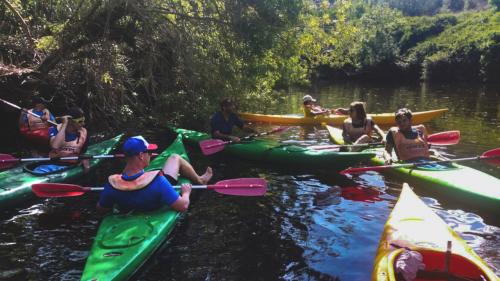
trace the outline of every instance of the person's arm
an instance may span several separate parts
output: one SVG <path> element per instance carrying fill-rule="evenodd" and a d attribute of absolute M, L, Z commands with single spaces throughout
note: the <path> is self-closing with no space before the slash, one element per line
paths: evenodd
<path fill-rule="evenodd" d="M 310 111 L 314 116 L 321 115 L 329 114 L 332 112 L 328 109 L 326 109 L 319 106 L 314 106 L 316 107 L 312 107 L 311 111 Z"/>
<path fill-rule="evenodd" d="M 23 126 L 27 125 L 28 121 L 27 112 L 26 114 L 27 110 L 23 108 L 20 115 L 19 121 L 19 125 L 20 127 Z"/>
<path fill-rule="evenodd" d="M 394 148 L 394 141 L 392 133 L 389 131 L 386 137 L 386 141 L 385 148 L 383 155 L 384 161 L 386 165 L 392 164 L 394 161 L 392 157 L 392 153 Z"/>
<path fill-rule="evenodd" d="M 343 139 L 345 143 L 349 143 L 350 141 L 350 137 L 347 131 L 345 123 L 343 123 L 342 128 L 342 133 Z"/>
<path fill-rule="evenodd" d="M 190 203 L 190 199 L 189 199 L 192 188 L 191 184 L 182 184 L 181 187 L 181 193 L 182 195 L 177 198 L 174 203 L 170 205 L 171 208 L 179 212 L 183 212 L 187 211 Z"/>
<path fill-rule="evenodd" d="M 337 108 L 333 110 L 334 113 L 338 115 L 349 115 L 349 109 L 345 108 Z"/>
<path fill-rule="evenodd" d="M 84 171 L 84 173 L 88 173 L 90 170 L 90 159 L 84 159 L 81 161 Z M 85 154 L 88 148 L 89 143 L 89 139 L 87 136 L 86 139 L 81 151 L 80 150 L 80 155 Z M 88 135 L 85 128 L 82 128 L 82 130 L 85 130 L 85 135 L 88 136 Z"/>
<path fill-rule="evenodd" d="M 387 142 L 386 141 L 386 135 L 380 127 L 372 120 L 371 123 L 372 121 L 372 127 L 376 133 L 376 134 L 380 136 L 383 143 Z"/>
<path fill-rule="evenodd" d="M 68 122 L 68 118 L 69 117 L 65 116 L 63 117 L 62 118 L 62 122 L 60 130 L 58 130 L 57 134 L 53 137 L 50 138 L 50 145 L 52 149 L 58 149 L 64 144 L 65 138 L 65 132 Z"/>

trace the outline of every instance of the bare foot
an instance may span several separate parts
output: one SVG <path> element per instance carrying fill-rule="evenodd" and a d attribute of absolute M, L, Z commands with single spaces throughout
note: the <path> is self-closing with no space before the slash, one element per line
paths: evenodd
<path fill-rule="evenodd" d="M 212 177 L 213 176 L 213 172 L 211 167 L 207 167 L 206 172 L 201 176 L 200 177 L 199 181 L 201 182 L 199 183 L 204 185 L 208 183 Z"/>

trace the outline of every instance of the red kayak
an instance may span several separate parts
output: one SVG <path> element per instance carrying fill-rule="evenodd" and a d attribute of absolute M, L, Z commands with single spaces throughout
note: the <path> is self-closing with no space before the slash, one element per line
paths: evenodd
<path fill-rule="evenodd" d="M 20 133 L 30 142 L 35 145 L 39 146 L 48 147 L 49 143 L 49 127 L 35 130 L 30 130 L 28 126 L 21 126 L 20 129 Z"/>

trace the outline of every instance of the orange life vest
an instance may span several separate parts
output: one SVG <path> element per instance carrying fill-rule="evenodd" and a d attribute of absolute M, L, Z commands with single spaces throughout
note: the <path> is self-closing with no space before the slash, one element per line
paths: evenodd
<path fill-rule="evenodd" d="M 63 157 L 76 156 L 80 155 L 87 138 L 87 131 L 84 127 L 79 130 L 79 137 L 72 141 L 66 142 L 65 140 L 63 145 L 57 149 L 50 150 L 49 157 Z M 75 163 L 79 161 L 74 160 L 67 160 L 66 162 L 71 163 Z M 62 126 L 61 124 L 57 126 L 57 130 L 60 132 Z"/>
<path fill-rule="evenodd" d="M 147 186 L 155 179 L 157 175 L 162 174 L 160 170 L 156 170 L 154 171 L 150 171 L 146 172 L 137 178 L 133 180 L 124 180 L 121 174 L 117 174 L 109 176 L 108 180 L 111 186 L 116 189 L 123 191 L 133 191 L 141 189 Z"/>
<path fill-rule="evenodd" d="M 407 139 L 404 134 L 399 131 L 399 128 L 395 127 L 391 128 L 390 131 L 392 133 L 398 158 L 403 161 L 406 161 L 411 159 L 423 157 L 424 158 L 429 158 L 430 155 L 428 145 L 426 139 L 427 135 L 424 135 L 424 128 L 423 124 L 418 126 L 414 126 L 412 127 L 422 134 L 419 134 L 416 139 Z"/>
<path fill-rule="evenodd" d="M 344 119 L 344 123 L 343 127 L 347 134 L 350 138 L 351 139 L 346 141 L 354 142 L 359 139 L 362 135 L 366 135 L 371 136 L 373 129 L 372 123 L 373 125 L 373 123 L 370 117 L 367 117 L 364 122 L 363 126 L 358 128 L 353 126 L 351 117 L 345 120 Z"/>
<path fill-rule="evenodd" d="M 32 131 L 49 127 L 48 123 L 46 121 L 42 121 L 41 119 L 30 114 L 27 114 L 28 125 L 31 131 Z M 41 116 L 50 116 L 50 115 L 47 109 L 44 109 L 43 111 L 43 115 Z M 29 112 L 34 113 L 32 108 L 31 110 L 30 108 Z"/>

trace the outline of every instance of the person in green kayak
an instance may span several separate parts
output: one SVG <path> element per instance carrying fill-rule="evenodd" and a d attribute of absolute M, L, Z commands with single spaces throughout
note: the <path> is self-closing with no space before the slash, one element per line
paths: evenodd
<path fill-rule="evenodd" d="M 344 119 L 342 135 L 345 142 L 349 144 L 357 144 L 368 143 L 373 142 L 372 133 L 375 132 L 383 141 L 386 137 L 384 133 L 375 123 L 371 118 L 367 116 L 364 103 L 358 101 L 350 104 L 349 113 L 349 118 L 345 120 Z"/>
<path fill-rule="evenodd" d="M 123 145 L 123 151 L 126 157 L 126 166 L 121 174 L 111 175 L 101 194 L 97 206 L 98 212 L 102 214 L 111 211 L 114 206 L 122 212 L 129 212 L 133 210 L 142 211 L 152 211 L 167 205 L 176 211 L 183 212 L 188 209 L 190 201 L 191 185 L 187 184 L 181 185 L 181 196 L 172 186 L 176 185 L 179 174 L 189 179 L 194 183 L 204 185 L 209 182 L 213 174 L 212 170 L 209 166 L 203 175 L 198 175 L 195 171 L 191 164 L 177 154 L 172 154 L 166 161 L 162 169 L 158 170 L 145 172 L 144 170 L 150 163 L 152 151 L 157 150 L 157 145 L 148 143 L 142 136 L 135 136 L 127 139 Z"/>
<path fill-rule="evenodd" d="M 65 157 L 78 156 L 86 151 L 88 144 L 88 138 L 87 131 L 84 127 L 85 119 L 84 113 L 82 109 L 78 107 L 72 107 L 67 110 L 67 115 L 60 117 L 62 123 L 49 129 L 50 147 L 49 157 Z M 67 160 L 54 163 L 50 163 L 37 166 L 33 171 L 41 174 L 50 173 L 64 169 L 71 165 L 79 164 L 79 160 Z M 80 161 L 85 172 L 89 171 L 90 164 L 88 159 Z"/>
<path fill-rule="evenodd" d="M 332 114 L 333 111 L 335 115 L 336 114 L 345 115 L 349 113 L 347 109 L 342 108 L 338 108 L 333 110 L 324 108 L 318 105 L 316 105 L 317 100 L 315 99 L 310 95 L 305 95 L 303 98 L 303 108 L 304 116 L 307 117 L 314 117 L 322 115 L 328 115 Z"/>
<path fill-rule="evenodd" d="M 394 162 L 392 155 L 393 148 L 394 149 L 399 160 L 406 162 L 417 162 L 421 160 L 429 159 L 430 155 L 429 146 L 427 142 L 427 132 L 424 125 L 420 125 L 412 126 L 412 111 L 406 108 L 400 108 L 395 114 L 395 120 L 397 124 L 397 127 L 392 127 L 387 134 L 386 139 L 386 144 L 384 154 L 384 159 L 386 164 L 390 164 Z"/>
<path fill-rule="evenodd" d="M 235 126 L 249 133 L 256 133 L 256 131 L 244 124 L 244 123 L 238 116 L 235 112 L 235 107 L 232 101 L 228 99 L 223 99 L 220 104 L 220 110 L 212 115 L 210 123 L 211 127 L 211 133 L 213 138 L 228 140 L 235 142 L 239 142 L 240 138 L 232 135 L 232 130 L 234 126 Z"/>

